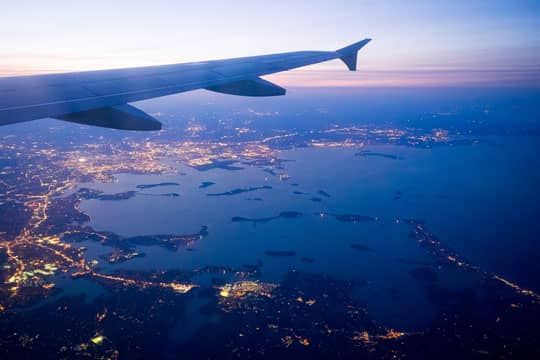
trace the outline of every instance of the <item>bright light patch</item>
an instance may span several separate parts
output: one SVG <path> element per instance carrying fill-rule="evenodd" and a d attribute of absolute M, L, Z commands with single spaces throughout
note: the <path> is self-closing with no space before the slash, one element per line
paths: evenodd
<path fill-rule="evenodd" d="M 97 345 L 99 345 L 103 342 L 104 338 L 104 336 L 100 335 L 97 336 L 91 339 L 91 342 Z"/>

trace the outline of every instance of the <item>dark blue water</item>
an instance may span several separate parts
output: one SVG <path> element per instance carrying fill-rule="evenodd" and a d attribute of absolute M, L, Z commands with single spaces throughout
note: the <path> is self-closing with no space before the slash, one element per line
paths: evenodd
<path fill-rule="evenodd" d="M 384 145 L 368 147 L 374 152 L 397 155 L 400 159 L 371 156 L 362 157 L 354 156 L 358 149 L 308 149 L 285 151 L 279 157 L 289 160 L 284 171 L 290 175 L 290 180 L 282 181 L 257 167 L 247 167 L 239 172 L 219 169 L 202 172 L 181 165 L 178 170 L 186 175 L 119 175 L 117 184 L 85 184 L 112 193 L 136 189 L 136 185 L 176 181 L 180 186 L 146 189 L 132 199 L 119 201 L 86 200 L 80 207 L 92 217 L 90 225 L 99 230 L 113 231 L 126 236 L 145 234 L 197 233 L 202 225 L 208 226 L 209 235 L 192 246 L 194 250 L 173 252 L 157 247 L 139 247 L 147 256 L 117 265 L 104 265 L 108 271 L 123 269 L 192 269 L 208 265 L 238 266 L 263 262 L 263 279 L 277 282 L 285 272 L 293 269 L 330 274 L 339 278 L 366 282 L 359 293 L 376 319 L 389 326 L 418 327 L 428 322 L 436 311 L 421 291 L 422 285 L 409 276 L 410 265 L 395 259 L 405 259 L 429 265 L 435 261 L 408 236 L 409 228 L 394 221 L 398 218 L 413 218 L 425 220 L 426 226 L 446 244 L 474 264 L 532 289 L 540 290 L 540 266 L 533 255 L 539 253 L 539 197 L 537 187 L 540 182 L 539 160 L 535 157 L 540 147 L 540 139 L 536 137 L 484 137 L 475 145 L 421 149 Z M 379 222 L 355 224 L 317 216 L 319 212 L 360 214 L 381 218 Z M 296 219 L 279 218 L 266 223 L 232 222 L 232 217 L 264 218 L 278 215 L 282 211 L 298 211 L 304 215 Z M 208 194 L 264 185 L 273 187 L 231 196 L 206 196 Z M 109 250 L 89 243 L 88 258 L 97 258 Z M 446 285 L 475 281 L 446 273 Z M 276 257 L 265 255 L 265 251 L 294 251 L 296 256 Z M 350 249 L 353 242 L 368 247 L 371 251 Z M 204 180 L 217 183 L 203 190 L 198 187 Z M 149 194 L 180 193 L 180 197 L 149 196 Z M 301 257 L 313 258 L 313 262 L 302 262 Z M 331 197 L 320 196 L 319 190 L 327 192 Z M 314 196 L 322 198 L 320 202 L 311 201 Z M 257 197 L 263 201 L 246 200 Z M 306 194 L 293 194 L 295 190 Z"/>

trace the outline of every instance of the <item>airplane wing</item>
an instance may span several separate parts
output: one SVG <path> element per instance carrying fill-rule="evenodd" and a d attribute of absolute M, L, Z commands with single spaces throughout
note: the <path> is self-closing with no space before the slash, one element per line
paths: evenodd
<path fill-rule="evenodd" d="M 340 58 L 351 71 L 356 71 L 357 52 L 371 40 L 365 39 L 336 51 L 303 51 L 232 59 L 158 66 L 110 70 L 0 78 L 0 125 L 4 125 L 50 117 L 66 121 L 110 128 L 129 130 L 161 130 L 161 123 L 147 114 L 128 103 L 197 89 L 203 89 L 228 94 L 243 96 L 275 96 L 284 95 L 286 90 L 259 77 L 266 75 Z"/>

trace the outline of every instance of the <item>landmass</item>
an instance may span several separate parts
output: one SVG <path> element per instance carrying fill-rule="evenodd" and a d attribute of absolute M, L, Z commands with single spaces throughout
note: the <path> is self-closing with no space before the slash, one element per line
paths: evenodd
<path fill-rule="evenodd" d="M 240 188 L 234 189 L 230 191 L 219 193 L 210 193 L 206 195 L 208 196 L 231 196 L 240 194 L 248 192 L 251 192 L 259 190 L 267 190 L 272 189 L 272 187 L 267 185 L 256 187 Z"/>
<path fill-rule="evenodd" d="M 160 182 L 162 183 L 150 184 L 145 184 L 137 185 L 136 188 L 141 189 L 148 189 L 157 187 L 172 186 L 178 186 L 181 184 L 174 182 Z"/>
<path fill-rule="evenodd" d="M 258 223 L 266 223 L 280 218 L 291 219 L 297 218 L 302 216 L 302 213 L 297 211 L 284 211 L 279 213 L 279 215 L 271 217 L 255 218 L 248 218 L 244 217 L 236 216 L 231 219 L 232 222 L 251 222 L 255 224 Z"/>
<path fill-rule="evenodd" d="M 323 196 L 328 198 L 332 196 L 327 192 L 323 190 L 319 190 L 318 193 L 319 194 Z"/>
<path fill-rule="evenodd" d="M 86 188 L 82 188 L 78 190 L 78 194 L 81 198 L 86 199 L 95 199 L 105 201 L 111 201 L 126 200 L 133 197 L 138 193 L 135 191 L 128 191 L 119 193 L 111 194 L 106 194 L 102 191 L 91 189 Z"/>
<path fill-rule="evenodd" d="M 0 205 L 0 233 L 6 241 L 14 240 L 18 234 L 22 231 L 32 215 L 32 212 L 22 203 L 15 201 L 8 201 Z"/>
<path fill-rule="evenodd" d="M 192 167 L 199 171 L 207 171 L 213 169 L 220 169 L 232 171 L 236 171 L 244 169 L 240 167 L 232 165 L 238 162 L 234 160 L 213 160 L 209 162 L 202 164 L 192 164 Z"/>
<path fill-rule="evenodd" d="M 359 223 L 360 222 L 374 222 L 379 221 L 379 218 L 371 216 L 360 215 L 354 214 L 347 214 L 327 213 L 322 212 L 315 214 L 322 218 L 325 217 L 332 217 L 341 222 Z"/>
<path fill-rule="evenodd" d="M 199 358 L 218 358 L 225 350 L 234 357 L 302 358 L 333 358 L 337 356 L 372 359 L 457 358 L 483 357 L 504 358 L 537 358 L 540 349 L 535 330 L 538 324 L 540 296 L 534 291 L 470 262 L 432 233 L 425 222 L 418 219 L 380 219 L 376 216 L 324 212 L 314 214 L 323 220 L 330 219 L 360 227 L 375 220 L 385 226 L 405 226 L 410 232 L 410 240 L 424 250 L 434 264 L 417 264 L 403 259 L 398 265 L 414 267 L 408 274 L 418 281 L 429 300 L 439 306 L 429 326 L 411 331 L 386 326 L 373 317 L 363 298 L 357 298 L 361 281 L 340 280 L 323 274 L 309 274 L 295 270 L 272 282 L 262 279 L 262 264 L 234 268 L 212 265 L 191 269 L 150 269 L 138 271 L 118 270 L 104 271 L 99 260 L 90 260 L 83 242 L 92 241 L 112 249 L 104 260 L 114 264 L 143 256 L 139 246 L 160 246 L 170 250 L 189 249 L 208 234 L 206 228 L 191 234 L 145 235 L 129 237 L 90 228 L 90 217 L 79 209 L 86 199 L 121 200 L 134 196 L 135 192 L 108 194 L 92 189 L 77 189 L 81 184 L 116 181 L 118 174 L 169 174 L 179 171 L 172 164 L 180 163 L 204 171 L 209 169 L 242 170 L 233 163 L 279 169 L 279 150 L 304 147 L 362 147 L 365 143 L 394 144 L 418 148 L 474 144 L 477 140 L 452 138 L 459 135 L 440 129 L 386 128 L 362 126 L 340 127 L 302 131 L 262 130 L 255 135 L 232 125 L 219 132 L 213 129 L 212 138 L 192 137 L 180 138 L 174 130 L 149 139 L 131 135 L 120 143 L 100 140 L 85 128 L 77 127 L 78 142 L 65 142 L 65 133 L 55 139 L 57 128 L 45 133 L 36 130 L 26 137 L 3 137 L 0 145 L 2 170 L 0 181 L 0 358 L 136 358 L 158 356 L 156 352 L 164 351 L 172 357 Z M 182 343 L 173 342 L 172 338 L 186 315 L 198 310 L 216 320 L 205 323 Z M 462 275 L 480 277 L 482 286 L 475 289 L 446 289 L 437 273 L 450 268 Z M 74 296 L 61 290 L 70 281 L 81 288 L 98 284 L 100 296 Z M 300 212 L 285 212 L 267 219 L 299 217 Z M 202 300 L 202 305 L 193 308 L 193 299 Z M 310 263 L 314 259 L 303 257 L 302 262 Z M 261 219 L 240 218 L 244 221 L 256 221 Z"/>
<path fill-rule="evenodd" d="M 210 181 L 205 181 L 207 182 L 202 182 L 199 186 L 200 190 L 201 189 L 207 188 L 213 185 L 215 185 L 215 183 Z"/>
<path fill-rule="evenodd" d="M 395 160 L 403 160 L 403 157 L 397 156 L 398 155 L 387 154 L 383 153 L 373 152 L 369 150 L 364 150 L 355 154 L 355 156 L 364 157 L 371 156 L 376 157 L 380 157 Z"/>
<path fill-rule="evenodd" d="M 180 194 L 178 193 L 165 193 L 161 194 L 145 193 L 138 193 L 141 195 L 148 196 L 165 197 L 180 197 Z"/>
<path fill-rule="evenodd" d="M 111 264 L 117 264 L 121 263 L 137 258 L 146 256 L 145 254 L 137 251 L 131 251 L 124 248 L 116 248 L 110 253 L 103 256 L 103 258 Z"/>
<path fill-rule="evenodd" d="M 177 251 L 181 247 L 185 247 L 190 246 L 199 240 L 207 236 L 208 235 L 207 226 L 202 226 L 201 230 L 197 233 L 185 235 L 151 235 L 130 237 L 123 240 L 127 243 L 136 246 L 152 246 L 157 245 L 173 251 Z"/>

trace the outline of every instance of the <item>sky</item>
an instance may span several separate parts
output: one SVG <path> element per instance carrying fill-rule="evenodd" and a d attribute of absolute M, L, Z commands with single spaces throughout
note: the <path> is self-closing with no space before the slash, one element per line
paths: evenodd
<path fill-rule="evenodd" d="M 270 76 L 271 80 L 287 86 L 540 86 L 540 1 L 519 0 L 419 1 L 306 0 L 269 1 L 265 0 L 193 1 L 154 0 L 150 1 L 98 0 L 88 1 L 58 0 L 19 0 L 3 2 L 0 17 L 0 76 L 141 66 L 237 57 L 300 50 L 334 50 L 367 37 L 374 40 L 360 52 L 359 73 L 351 74 L 337 61 Z"/>

